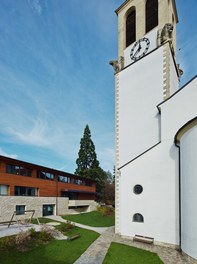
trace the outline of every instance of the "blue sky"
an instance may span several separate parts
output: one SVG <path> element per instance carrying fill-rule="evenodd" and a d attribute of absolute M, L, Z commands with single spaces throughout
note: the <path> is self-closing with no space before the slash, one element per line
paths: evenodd
<path fill-rule="evenodd" d="M 114 163 L 114 82 L 113 69 L 108 65 L 109 60 L 117 58 L 117 18 L 114 10 L 122 4 L 124 0 L 16 0 L 0 0 L 0 103 L 1 107 L 0 116 L 0 154 L 73 173 L 76 167 L 75 161 L 78 156 L 79 145 L 86 123 L 90 127 L 98 158 L 103 169 L 112 171 Z M 179 14 L 179 23 L 177 27 L 177 60 L 184 72 L 181 84 L 185 83 L 197 73 L 197 29 L 196 24 L 197 0 L 177 0 L 177 7 Z"/>

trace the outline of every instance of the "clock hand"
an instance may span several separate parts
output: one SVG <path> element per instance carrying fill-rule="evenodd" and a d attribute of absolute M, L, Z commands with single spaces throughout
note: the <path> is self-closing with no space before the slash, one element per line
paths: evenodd
<path fill-rule="evenodd" d="M 141 49 L 141 44 L 136 51 L 133 56 L 135 57 L 140 51 Z"/>
<path fill-rule="evenodd" d="M 140 51 L 142 47 L 141 48 L 141 43 L 139 41 L 139 45 L 138 50 Z"/>

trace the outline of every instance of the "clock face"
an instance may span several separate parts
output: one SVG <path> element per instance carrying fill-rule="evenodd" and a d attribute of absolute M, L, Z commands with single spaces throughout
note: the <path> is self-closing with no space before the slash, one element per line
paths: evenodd
<path fill-rule="evenodd" d="M 150 44 L 150 43 L 149 39 L 144 37 L 144 38 L 141 39 L 136 42 L 135 43 L 132 48 L 130 54 L 130 56 L 131 60 L 135 61 L 143 57 L 147 52 L 149 48 Z"/>

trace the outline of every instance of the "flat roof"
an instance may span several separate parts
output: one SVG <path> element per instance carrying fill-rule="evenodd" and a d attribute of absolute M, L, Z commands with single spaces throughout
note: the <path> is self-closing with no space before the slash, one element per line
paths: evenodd
<path fill-rule="evenodd" d="M 27 162 L 20 160 L 19 160 L 5 156 L 0 155 L 0 160 L 3 160 L 4 162 L 13 163 L 11 164 L 16 165 L 27 166 L 27 167 L 32 169 L 45 170 L 47 172 L 52 172 L 63 176 L 63 175 L 67 176 L 71 176 L 77 178 L 87 179 L 89 181 L 96 182 L 92 179 L 91 179 L 81 176 L 74 174 L 73 174 L 66 172 L 51 168 L 40 165 L 35 164 Z"/>

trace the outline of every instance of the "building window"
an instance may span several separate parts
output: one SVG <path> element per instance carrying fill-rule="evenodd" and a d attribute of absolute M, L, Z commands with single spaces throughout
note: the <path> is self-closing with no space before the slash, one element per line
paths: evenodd
<path fill-rule="evenodd" d="M 142 186 L 138 184 L 139 185 L 135 185 L 134 188 L 134 193 L 137 194 L 141 194 L 143 190 L 143 187 Z"/>
<path fill-rule="evenodd" d="M 29 169 L 25 168 L 21 166 L 16 165 L 6 164 L 6 173 L 19 175 L 23 176 L 27 176 L 31 177 L 31 175 L 32 171 Z"/>
<path fill-rule="evenodd" d="M 2 195 L 8 195 L 8 186 L 6 185 L 0 185 L 0 195 L 4 196 Z"/>
<path fill-rule="evenodd" d="M 50 205 L 46 204 L 48 205 L 43 205 L 43 216 L 55 215 L 54 214 L 54 209 L 55 205 Z"/>
<path fill-rule="evenodd" d="M 133 222 L 144 222 L 144 219 L 142 215 L 138 213 L 137 213 L 133 215 Z"/>
<path fill-rule="evenodd" d="M 155 28 L 158 24 L 158 0 L 147 0 L 146 5 L 146 33 L 150 31 L 151 29 Z"/>
<path fill-rule="evenodd" d="M 58 180 L 59 182 L 70 183 L 70 177 L 64 176 L 58 176 Z"/>
<path fill-rule="evenodd" d="M 74 184 L 81 185 L 83 184 L 83 181 L 79 179 L 74 179 Z"/>
<path fill-rule="evenodd" d="M 31 187 L 15 186 L 14 191 L 14 195 L 17 196 L 37 196 L 38 194 L 38 189 L 36 188 Z"/>
<path fill-rule="evenodd" d="M 38 171 L 37 173 L 37 177 L 43 179 L 50 180 L 54 180 L 54 174 L 47 172 L 42 171 Z"/>
<path fill-rule="evenodd" d="M 127 47 L 134 42 L 135 42 L 136 38 L 136 11 L 134 10 L 132 10 L 128 15 L 126 19 L 126 47 Z"/>
<path fill-rule="evenodd" d="M 25 205 L 16 205 L 16 215 L 20 215 L 25 214 Z"/>

